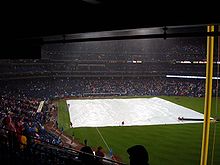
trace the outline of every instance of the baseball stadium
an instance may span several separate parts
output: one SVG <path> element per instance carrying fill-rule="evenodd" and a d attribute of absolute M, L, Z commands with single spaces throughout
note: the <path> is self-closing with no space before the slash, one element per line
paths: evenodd
<path fill-rule="evenodd" d="M 193 165 L 201 163 L 201 165 L 220 165 L 220 107 L 219 73 L 220 61 L 220 37 L 213 32 L 220 29 L 218 25 L 199 25 L 197 26 L 173 26 L 116 30 L 44 36 L 40 48 L 41 59 L 9 59 L 5 58 L 0 60 L 0 159 L 4 164 L 65 165 L 140 165 L 144 164 L 153 165 Z"/>

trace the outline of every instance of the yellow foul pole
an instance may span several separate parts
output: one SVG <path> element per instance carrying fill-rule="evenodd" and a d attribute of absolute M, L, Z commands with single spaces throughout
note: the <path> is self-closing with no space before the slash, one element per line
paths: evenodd
<path fill-rule="evenodd" d="M 202 143 L 201 156 L 200 165 L 207 165 L 208 152 L 209 140 L 210 119 L 211 108 L 212 94 L 212 82 L 213 68 L 213 64 L 214 46 L 214 36 L 207 36 L 207 55 L 206 74 L 206 83 L 205 96 L 204 115 L 203 134 Z M 211 25 L 207 26 L 207 31 L 210 32 L 214 32 L 214 25 Z"/>

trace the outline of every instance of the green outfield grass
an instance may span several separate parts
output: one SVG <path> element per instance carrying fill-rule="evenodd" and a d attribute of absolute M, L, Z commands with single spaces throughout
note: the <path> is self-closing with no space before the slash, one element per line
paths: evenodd
<path fill-rule="evenodd" d="M 118 155 L 124 163 L 129 163 L 128 155 L 126 149 L 136 144 L 140 144 L 145 146 L 149 152 L 150 160 L 150 165 L 192 165 L 199 164 L 200 160 L 200 155 L 202 136 L 202 124 L 186 124 L 182 125 L 162 125 L 148 126 L 116 127 L 110 127 L 98 128 L 110 148 L 112 148 L 114 154 Z M 100 145 L 104 147 L 107 154 L 108 150 L 102 139 L 95 128 L 69 128 L 69 113 L 67 113 L 67 106 L 65 100 L 60 100 L 58 104 L 59 106 L 58 119 L 59 127 L 63 126 L 66 134 L 72 135 L 73 131 L 76 139 L 83 143 L 84 139 L 88 139 L 88 145 L 94 148 L 98 147 Z M 199 112 L 203 112 L 204 98 L 179 97 L 164 96 L 160 97 L 175 103 L 195 110 Z M 220 164 L 220 130 L 220 125 L 217 123 L 216 142 L 215 147 L 214 164 Z M 212 146 L 213 130 L 213 125 L 211 125 L 210 146 Z M 214 109 L 215 105 L 215 100 L 213 100 L 213 110 L 211 114 L 214 118 L 215 113 Z M 211 149 L 210 147 L 209 158 L 209 162 L 211 157 Z"/>
<path fill-rule="evenodd" d="M 64 100 L 60 100 L 58 103 L 58 128 L 60 128 L 61 130 L 62 126 L 64 130 L 66 130 L 70 128 L 70 120 L 69 113 L 67 107 L 66 101 Z"/>

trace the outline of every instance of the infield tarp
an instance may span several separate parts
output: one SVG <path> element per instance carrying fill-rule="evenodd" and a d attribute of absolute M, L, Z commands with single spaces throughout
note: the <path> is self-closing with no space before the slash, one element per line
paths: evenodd
<path fill-rule="evenodd" d="M 203 119 L 203 114 L 197 112 L 188 108 L 184 107 L 163 99 L 155 97 L 151 98 L 142 98 L 120 99 L 97 99 L 67 100 L 67 104 L 69 104 L 70 119 L 74 127 L 96 127 L 117 126 L 121 126 L 124 120 L 124 126 L 145 125 L 156 125 L 173 124 L 196 123 L 203 122 L 201 121 L 182 121 L 178 120 L 178 117 L 191 118 L 199 119 Z"/>

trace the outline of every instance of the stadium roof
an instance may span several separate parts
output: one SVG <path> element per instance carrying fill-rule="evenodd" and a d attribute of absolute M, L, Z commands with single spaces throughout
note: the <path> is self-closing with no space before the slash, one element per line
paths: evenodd
<path fill-rule="evenodd" d="M 60 2 L 57 4 L 54 2 L 50 4 L 35 3 L 27 4 L 23 4 L 19 1 L 18 3 L 2 5 L 5 10 L 1 12 L 1 38 L 5 43 L 4 48 L 4 52 L 8 52 L 10 50 L 16 50 L 23 51 L 22 47 L 29 48 L 40 44 L 42 40 L 42 37 L 72 34 L 90 32 L 94 32 L 118 30 L 142 28 L 162 27 L 166 26 L 187 25 L 194 25 L 215 23 L 219 23 L 220 17 L 218 13 L 217 6 L 214 1 L 209 7 L 209 5 L 200 3 L 193 5 L 189 2 L 186 1 L 182 2 L 173 2 L 159 1 L 149 2 L 137 0 L 73 0 L 71 4 Z M 14 51 L 9 54 L 15 53 Z M 13 49 L 9 48 L 16 47 Z"/>

